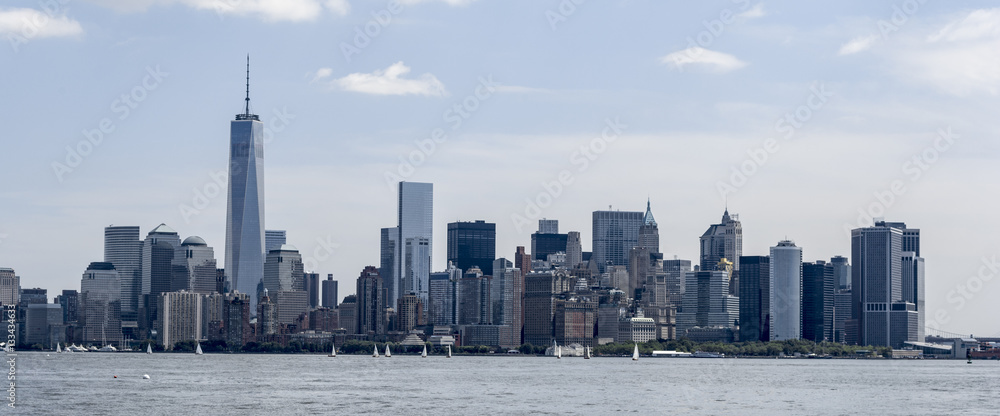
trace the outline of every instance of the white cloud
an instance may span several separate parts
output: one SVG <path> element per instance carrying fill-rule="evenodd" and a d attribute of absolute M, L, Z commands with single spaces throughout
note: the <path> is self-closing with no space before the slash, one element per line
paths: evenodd
<path fill-rule="evenodd" d="M 35 9 L 27 8 L 12 8 L 10 9 L 0 9 L 0 34 L 12 36 L 20 36 L 28 39 L 34 38 L 78 36 L 84 32 L 78 21 L 59 15 L 51 15 Z"/>
<path fill-rule="evenodd" d="M 180 4 L 199 10 L 213 11 L 221 16 L 232 15 L 258 18 L 265 21 L 305 21 L 314 20 L 327 12 L 342 16 L 349 13 L 350 7 L 348 0 L 89 0 L 90 2 L 122 12 L 144 12 L 154 5 L 165 6 Z"/>
<path fill-rule="evenodd" d="M 766 13 L 763 8 L 763 2 L 758 3 L 748 10 L 747 10 L 737 15 L 739 17 L 750 19 L 762 17 L 766 15 Z"/>
<path fill-rule="evenodd" d="M 853 39 L 840 47 L 838 54 L 841 55 L 848 55 L 860 52 L 870 48 L 878 38 L 876 35 L 869 35 L 867 36 L 860 36 Z"/>
<path fill-rule="evenodd" d="M 1000 56 L 996 52 L 1000 47 L 1000 9 L 987 9 L 973 11 L 954 19 L 939 30 L 911 44 L 906 44 L 894 57 L 898 66 L 898 72 L 918 83 L 928 84 L 946 93 L 959 96 L 965 96 L 984 92 L 993 95 L 1000 93 Z"/>
<path fill-rule="evenodd" d="M 708 50 L 700 47 L 693 47 L 686 49 L 674 52 L 660 58 L 660 63 L 671 65 L 682 71 L 685 66 L 692 65 L 702 66 L 707 68 L 716 72 L 727 72 L 741 68 L 748 65 L 732 55 L 720 52 Z"/>
<path fill-rule="evenodd" d="M 432 74 L 426 73 L 412 79 L 402 78 L 412 70 L 400 61 L 383 70 L 376 70 L 371 73 L 352 73 L 342 78 L 331 80 L 330 85 L 335 88 L 350 91 L 378 95 L 408 95 L 443 96 L 447 93 L 442 83 Z M 332 71 L 326 71 L 330 68 L 322 68 L 316 72 L 316 79 L 326 78 Z"/>

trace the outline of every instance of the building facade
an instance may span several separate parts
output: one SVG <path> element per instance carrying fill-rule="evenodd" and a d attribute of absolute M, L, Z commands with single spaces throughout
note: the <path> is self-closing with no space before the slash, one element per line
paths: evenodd
<path fill-rule="evenodd" d="M 770 248 L 770 313 L 769 335 L 771 341 L 780 341 L 800 338 L 802 334 L 801 326 L 802 320 L 801 312 L 802 298 L 802 250 L 789 240 L 782 240 L 777 245 Z"/>

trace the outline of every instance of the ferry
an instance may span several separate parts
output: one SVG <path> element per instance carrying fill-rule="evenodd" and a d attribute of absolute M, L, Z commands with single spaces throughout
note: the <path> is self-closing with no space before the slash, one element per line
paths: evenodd
<path fill-rule="evenodd" d="M 697 351 L 690 356 L 693 358 L 724 358 L 725 354 L 721 353 L 707 352 Z"/>

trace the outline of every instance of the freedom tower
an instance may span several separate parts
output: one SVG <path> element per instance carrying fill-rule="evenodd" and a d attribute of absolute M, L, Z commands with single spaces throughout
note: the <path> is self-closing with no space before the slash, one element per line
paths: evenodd
<path fill-rule="evenodd" d="M 256 114 L 250 114 L 249 83 L 249 55 L 247 61 L 247 84 L 244 113 L 236 115 L 231 124 L 225 258 L 225 271 L 227 288 L 249 295 L 251 315 L 255 312 L 258 298 L 257 287 L 263 276 L 264 254 L 264 190 L 263 125 Z"/>

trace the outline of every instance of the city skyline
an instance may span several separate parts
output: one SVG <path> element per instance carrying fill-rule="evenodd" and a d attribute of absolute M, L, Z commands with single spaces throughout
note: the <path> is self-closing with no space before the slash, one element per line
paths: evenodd
<path fill-rule="evenodd" d="M 981 320 L 1000 286 L 988 281 L 965 297 L 959 292 L 984 266 L 991 277 L 999 246 L 993 234 L 951 219 L 956 214 L 988 218 L 991 157 L 997 153 L 989 125 L 997 81 L 990 77 L 975 85 L 953 71 L 920 60 L 913 75 L 900 78 L 897 70 L 924 41 L 937 53 L 964 38 L 991 45 L 996 35 L 955 31 L 952 22 L 976 23 L 982 16 L 956 6 L 927 4 L 884 38 L 863 42 L 894 10 L 856 4 L 831 8 L 831 17 L 805 16 L 797 5 L 779 2 L 755 5 L 727 2 L 696 6 L 661 6 L 677 28 L 641 17 L 627 5 L 588 4 L 553 26 L 544 16 L 554 5 L 533 5 L 520 12 L 478 1 L 461 6 L 409 3 L 369 46 L 346 62 L 339 50 L 384 4 L 356 2 L 344 16 L 330 11 L 286 34 L 288 19 L 261 11 L 242 16 L 158 5 L 141 12 L 81 4 L 69 16 L 82 25 L 77 37 L 40 37 L 5 51 L 5 87 L 13 97 L 2 109 L 19 117 L 2 149 L 19 157 L 0 168 L 9 185 L 0 196 L 7 209 L 0 219 L 0 266 L 15 269 L 23 287 L 45 287 L 51 295 L 79 286 L 80 273 L 103 256 L 102 228 L 110 224 L 139 226 L 141 237 L 163 222 L 184 237 L 202 236 L 223 266 L 227 183 L 216 174 L 227 170 L 226 120 L 241 109 L 244 54 L 255 55 L 254 99 L 268 156 L 268 228 L 288 230 L 288 243 L 300 248 L 306 268 L 345 282 L 340 297 L 352 293 L 354 277 L 367 265 L 379 265 L 378 229 L 395 223 L 397 196 L 387 172 L 407 181 L 434 183 L 432 273 L 445 270 L 447 222 L 482 220 L 496 224 L 496 257 L 512 258 L 515 246 L 527 246 L 540 218 L 559 219 L 561 232 L 580 231 L 583 251 L 592 251 L 591 213 L 604 210 L 641 211 L 647 197 L 656 211 L 663 257 L 698 261 L 698 238 L 726 207 L 742 216 L 744 256 L 761 255 L 786 236 L 803 249 L 803 262 L 850 256 L 850 229 L 869 225 L 858 221 L 859 209 L 914 224 L 926 231 L 921 256 L 926 258 L 928 322 L 941 310 L 950 317 L 941 327 L 992 336 L 999 328 Z M 545 71 L 492 61 L 446 68 L 447 55 L 420 56 L 410 43 L 443 38 L 442 32 L 416 35 L 439 15 L 468 18 L 456 28 L 469 29 L 496 11 L 531 23 L 528 35 L 552 41 L 524 52 L 530 56 L 573 44 L 570 37 L 595 42 L 584 29 L 601 21 L 599 15 L 638 19 L 641 29 L 601 41 L 618 66 L 641 68 L 636 76 L 600 63 L 587 78 L 570 69 L 592 58 L 588 53 L 562 51 L 556 54 L 563 63 Z M 191 39 L 163 34 L 151 15 L 161 12 L 170 24 L 199 20 L 196 34 L 220 26 L 265 28 L 252 39 L 276 38 L 275 45 L 306 37 L 324 38 L 321 56 L 304 58 L 263 42 L 235 51 L 232 35 L 207 36 L 189 59 L 175 45 Z M 686 49 L 724 9 L 741 15 L 705 49 L 737 57 L 742 67 L 659 64 L 657 60 Z M 374 94 L 328 82 L 389 69 L 402 61 L 401 80 L 437 80 L 443 93 Z M 475 94 L 480 78 L 500 83 L 457 128 L 442 114 Z M 825 103 L 787 139 L 774 122 L 819 99 Z M 66 162 L 66 149 L 97 133 L 104 139 L 76 165 Z M 794 68 L 768 77 L 776 56 L 766 48 L 813 58 L 811 64 L 780 61 Z M 12 106 L 12 102 L 61 114 L 61 123 L 47 122 Z M 113 66 L 67 64 L 113 43 L 116 51 L 93 54 Z M 403 176 L 398 167 L 413 151 L 424 152 L 424 162 Z M 580 160 L 579 150 L 600 137 L 607 150 Z M 121 93 L 136 95 L 139 87 L 143 98 L 134 108 L 113 103 Z M 490 50 L 507 53 L 522 43 L 507 31 L 510 44 L 489 43 Z M 439 126 L 449 138 L 427 152 L 427 140 Z M 837 70 L 860 65 L 863 59 L 875 60 L 871 74 Z M 116 33 L 100 32 L 98 25 L 133 18 Z M 747 162 L 755 169 L 742 183 L 735 173 Z M 60 65 L 42 66 L 39 54 L 52 54 Z M 778 137 L 779 151 L 763 150 L 768 137 Z M 627 41 L 655 33 L 664 42 Z M 113 131 L 100 133 L 103 117 L 112 120 Z M 965 249 L 949 246 L 958 239 L 973 239 Z M 829 34 L 807 29 L 811 25 L 832 27 Z M 736 190 L 722 195 L 720 182 Z M 52 171 L 56 161 L 71 171 Z M 898 179 L 906 191 L 892 192 Z"/>

